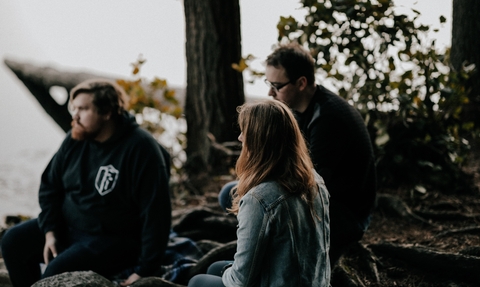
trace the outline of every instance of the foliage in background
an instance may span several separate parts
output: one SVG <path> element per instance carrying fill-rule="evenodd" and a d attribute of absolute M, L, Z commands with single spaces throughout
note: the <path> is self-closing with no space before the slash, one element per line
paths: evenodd
<path fill-rule="evenodd" d="M 174 89 L 169 88 L 166 80 L 156 77 L 150 81 L 140 76 L 140 70 L 142 65 L 147 61 L 139 57 L 136 62 L 132 63 L 133 68 L 132 72 L 133 76 L 132 80 L 117 79 L 117 83 L 124 88 L 129 97 L 127 107 L 130 112 L 135 115 L 137 121 L 142 127 L 146 129 L 168 150 L 172 157 L 173 171 L 178 173 L 185 159 L 185 154 L 184 154 L 186 125 L 185 121 L 182 117 L 183 110 L 179 102 L 176 97 L 176 93 Z"/>
<path fill-rule="evenodd" d="M 465 84 L 473 67 L 466 67 L 457 73 L 449 67 L 448 51 L 440 52 L 435 49 L 435 41 L 427 38 L 428 26 L 418 25 L 416 21 L 420 13 L 413 10 L 414 17 L 394 13 L 392 0 L 367 1 L 363 0 L 322 1 L 302 0 L 302 4 L 306 12 L 305 19 L 300 22 L 292 17 L 282 17 L 278 25 L 279 41 L 297 41 L 309 48 L 316 62 L 320 76 L 331 81 L 340 95 L 354 105 L 363 115 L 373 140 L 377 158 L 379 186 L 396 187 L 403 186 L 423 192 L 427 188 L 435 188 L 447 191 L 455 191 L 468 188 L 467 178 L 461 169 L 470 146 L 465 137 L 474 130 L 473 124 L 462 122 L 460 116 L 462 106 L 468 99 Z M 439 20 L 443 23 L 447 20 L 442 16 Z"/>
<path fill-rule="evenodd" d="M 469 177 L 462 171 L 470 145 L 466 139 L 475 133 L 473 123 L 462 122 L 460 116 L 462 105 L 468 101 L 465 85 L 474 67 L 465 67 L 457 73 L 449 65 L 449 50 L 442 52 L 435 49 L 435 40 L 428 39 L 427 34 L 430 28 L 416 23 L 420 13 L 412 9 L 413 15 L 395 14 L 393 0 L 301 0 L 301 4 L 306 13 L 305 18 L 300 21 L 292 17 L 281 17 L 277 26 L 279 33 L 278 39 L 280 43 L 297 41 L 309 49 L 316 62 L 319 83 L 330 83 L 339 94 L 357 108 L 364 118 L 372 139 L 377 159 L 379 187 L 402 187 L 423 192 L 429 188 L 453 192 L 469 189 Z M 237 70 L 250 70 L 247 63 Z M 256 71 L 249 71 L 252 77 L 259 75 Z M 446 19 L 442 16 L 439 21 L 444 24 Z"/>

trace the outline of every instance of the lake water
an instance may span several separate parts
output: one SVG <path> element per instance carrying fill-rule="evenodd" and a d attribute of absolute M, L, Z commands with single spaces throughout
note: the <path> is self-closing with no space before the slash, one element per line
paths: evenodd
<path fill-rule="evenodd" d="M 9 160 L 6 160 L 0 163 L 0 215 L 2 219 L 7 215 L 16 215 L 37 216 L 40 210 L 37 198 L 41 174 L 48 163 L 52 154 L 51 150 L 46 149 L 40 150 L 30 149 L 32 150 L 26 150 L 21 153 L 16 155 Z"/>

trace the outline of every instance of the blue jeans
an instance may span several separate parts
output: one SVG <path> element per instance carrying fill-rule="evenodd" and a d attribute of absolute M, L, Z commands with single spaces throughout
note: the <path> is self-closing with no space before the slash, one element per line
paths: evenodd
<path fill-rule="evenodd" d="M 95 236 L 72 230 L 65 234 L 57 234 L 57 248 L 58 256 L 50 261 L 42 275 L 39 264 L 44 262 L 43 253 L 45 241 L 45 236 L 38 226 L 38 220 L 34 219 L 22 223 L 9 229 L 2 238 L 1 247 L 3 257 L 13 286 L 30 286 L 40 279 L 66 272 L 91 270 L 107 278 L 137 263 L 140 251 L 140 241 L 129 238 L 121 238 L 117 236 L 111 236 L 103 235 Z"/>
<path fill-rule="evenodd" d="M 232 205 L 232 201 L 231 192 L 234 186 L 235 187 L 238 183 L 238 181 L 232 181 L 227 183 L 226 183 L 222 188 L 219 193 L 218 200 L 220 205 L 224 211 L 227 211 L 227 208 L 230 208 Z"/>
<path fill-rule="evenodd" d="M 224 266 L 231 264 L 234 261 L 218 261 L 209 266 L 206 274 L 200 274 L 192 277 L 188 283 L 188 287 L 202 287 L 206 286 L 211 287 L 226 287 L 223 283 L 221 278 Z"/>
<path fill-rule="evenodd" d="M 359 219 L 345 206 L 341 203 L 331 198 L 330 199 L 330 205 L 329 209 L 330 217 L 330 249 L 329 253 L 331 268 L 333 268 L 344 252 L 346 252 L 352 244 L 359 241 L 369 226 L 371 217 Z M 232 201 L 231 192 L 232 188 L 238 184 L 238 181 L 233 181 L 224 185 L 219 193 L 218 200 L 221 207 L 226 211 L 226 209 L 231 207 Z"/>

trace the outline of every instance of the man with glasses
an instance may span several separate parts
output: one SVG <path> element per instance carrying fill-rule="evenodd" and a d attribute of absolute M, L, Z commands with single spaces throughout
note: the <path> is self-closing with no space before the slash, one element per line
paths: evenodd
<path fill-rule="evenodd" d="M 266 60 L 266 82 L 270 88 L 268 95 L 277 100 L 285 102 L 293 110 L 304 136 L 308 143 L 311 157 L 317 171 L 324 179 L 328 190 L 331 196 L 330 205 L 330 215 L 331 239 L 330 258 L 332 267 L 351 244 L 360 240 L 370 223 L 370 215 L 374 206 L 376 190 L 376 176 L 374 156 L 370 138 L 360 113 L 342 98 L 320 85 L 315 85 L 315 66 L 312 55 L 297 43 L 292 43 L 277 48 Z"/>
<path fill-rule="evenodd" d="M 310 155 L 316 170 L 324 179 L 330 195 L 330 259 L 332 269 L 343 253 L 354 243 L 359 241 L 370 224 L 370 215 L 374 206 L 376 191 L 376 176 L 374 156 L 370 138 L 360 113 L 343 99 L 320 85 L 315 85 L 315 65 L 312 56 L 302 47 L 296 43 L 291 43 L 277 48 L 266 60 L 266 76 L 265 83 L 270 87 L 268 95 L 287 104 L 293 111 L 309 147 Z M 219 196 L 220 205 L 225 209 L 229 207 L 231 203 L 230 191 L 237 183 L 232 182 L 225 185 L 222 189 Z"/>

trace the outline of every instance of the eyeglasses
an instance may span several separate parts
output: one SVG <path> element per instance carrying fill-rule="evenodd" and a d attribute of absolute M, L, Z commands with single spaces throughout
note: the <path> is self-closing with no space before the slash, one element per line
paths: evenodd
<path fill-rule="evenodd" d="M 280 84 L 276 84 L 276 85 L 272 83 L 266 79 L 264 81 L 268 87 L 272 89 L 277 92 L 281 91 L 279 90 L 291 83 L 295 83 L 293 81 L 289 81 L 285 83 Z"/>

